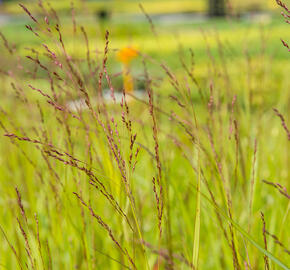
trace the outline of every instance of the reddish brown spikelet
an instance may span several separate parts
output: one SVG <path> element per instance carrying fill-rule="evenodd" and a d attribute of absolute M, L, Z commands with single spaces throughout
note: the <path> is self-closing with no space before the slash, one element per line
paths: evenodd
<path fill-rule="evenodd" d="M 290 251 L 284 246 L 286 245 L 283 245 L 276 235 L 272 234 L 266 230 L 267 231 L 265 231 L 267 235 L 271 236 L 274 240 L 276 244 L 277 244 L 281 247 L 282 247 L 284 252 L 285 252 L 289 255 L 290 255 Z"/>
<path fill-rule="evenodd" d="M 290 140 L 290 132 L 286 124 L 285 120 L 283 116 L 278 110 L 279 109 L 273 108 L 273 110 L 277 116 L 281 119 L 281 122 L 283 127 L 286 132 L 288 140 Z"/>
<path fill-rule="evenodd" d="M 54 60 L 54 63 L 61 68 L 62 68 L 62 65 L 58 60 L 55 53 L 50 50 L 46 44 L 42 44 L 44 48 L 45 48 L 48 53 L 49 57 L 53 60 Z"/>
<path fill-rule="evenodd" d="M 37 91 L 38 92 L 43 96 L 49 99 L 53 99 L 48 95 L 46 94 L 41 90 L 36 88 L 31 85 L 28 85 L 31 89 Z"/>
<path fill-rule="evenodd" d="M 57 110 L 63 112 L 67 112 L 74 118 L 80 120 L 80 117 L 79 117 L 66 108 L 61 106 L 61 105 L 58 104 L 51 100 L 47 100 L 47 103 L 51 105 Z"/>
<path fill-rule="evenodd" d="M 115 94 L 114 88 L 112 84 L 111 80 L 106 67 L 104 69 L 105 76 L 110 90 L 110 92 L 111 96 L 114 101 L 115 103 L 116 101 L 115 95 L 114 92 Z"/>
<path fill-rule="evenodd" d="M 253 198 L 254 189 L 255 177 L 255 169 L 257 157 L 257 141 L 255 138 L 253 159 L 252 166 L 252 173 L 250 185 L 250 193 L 249 212 L 250 214 L 248 230 L 250 232 L 251 227 L 252 223 L 251 218 L 252 214 Z"/>
<path fill-rule="evenodd" d="M 229 226 L 230 230 L 230 234 L 231 238 L 230 245 L 232 251 L 233 257 L 233 265 L 235 270 L 241 270 L 241 269 L 238 258 L 237 252 L 237 248 L 235 244 L 234 237 L 234 229 L 232 223 L 230 223 Z M 230 219 L 233 219 L 232 214 L 231 207 L 232 209 L 232 202 L 230 198 L 229 199 L 229 194 L 227 195 L 228 199 L 228 211 Z"/>
<path fill-rule="evenodd" d="M 49 25 L 50 24 L 49 21 L 48 17 L 46 15 L 44 19 L 46 24 Z"/>
<path fill-rule="evenodd" d="M 290 53 L 290 48 L 288 44 L 282 39 L 281 40 L 282 44 L 287 48 Z"/>
<path fill-rule="evenodd" d="M 19 208 L 20 208 L 22 217 L 25 219 L 25 220 L 27 224 L 27 217 L 23 206 L 22 201 L 21 195 L 16 186 L 15 188 L 17 196 L 17 201 Z"/>
<path fill-rule="evenodd" d="M 285 18 L 285 22 L 288 24 L 290 24 L 289 17 L 290 19 L 290 15 L 286 14 L 283 12 L 281 12 L 281 15 Z"/>
<path fill-rule="evenodd" d="M 50 2 L 47 2 L 47 4 L 50 8 L 51 14 L 52 12 L 52 17 L 54 17 L 57 21 L 59 24 L 59 20 L 60 21 L 56 11 L 55 10 L 51 5 Z"/>
<path fill-rule="evenodd" d="M 263 235 L 265 250 L 267 250 L 267 246 L 266 231 L 266 226 L 264 216 L 264 215 L 261 211 L 260 215 L 261 213 L 261 218 L 263 225 Z M 270 269 L 269 266 L 269 261 L 268 256 L 265 255 L 264 258 L 265 266 L 265 270 L 269 270 Z"/>
<path fill-rule="evenodd" d="M 75 2 L 71 1 L 71 11 L 73 26 L 73 33 L 76 34 L 76 25 L 75 12 L 74 3 Z"/>
<path fill-rule="evenodd" d="M 181 103 L 179 99 L 178 98 L 178 97 L 172 95 L 168 96 L 175 101 L 176 101 L 176 102 L 180 107 L 185 108 L 185 105 Z"/>
<path fill-rule="evenodd" d="M 84 27 L 82 26 L 81 25 L 81 30 L 84 36 L 86 44 L 87 50 L 87 59 L 88 65 L 90 72 L 92 72 L 91 70 L 91 66 L 90 53 L 89 42 L 87 34 Z"/>
<path fill-rule="evenodd" d="M 42 252 L 42 248 L 40 239 L 39 230 L 39 222 L 36 212 L 34 216 L 35 217 L 36 227 L 37 240 L 38 244 L 38 249 L 41 257 L 42 263 L 44 266 L 44 262 Z"/>
<path fill-rule="evenodd" d="M 48 240 L 47 239 L 46 243 L 48 258 L 48 269 L 52 270 L 50 269 L 52 269 L 52 258 L 49 246 Z"/>
<path fill-rule="evenodd" d="M 159 152 L 159 147 L 158 134 L 157 123 L 154 111 L 153 95 L 152 90 L 150 83 L 151 81 L 146 67 L 145 62 L 143 62 L 144 68 L 145 77 L 147 82 L 147 89 L 149 101 L 149 112 L 151 116 L 153 125 L 152 124 L 153 134 L 153 138 L 155 146 L 154 148 L 155 150 L 155 158 L 157 166 L 158 171 L 158 175 L 157 178 L 153 177 L 153 190 L 154 192 L 157 205 L 158 217 L 159 237 L 161 238 L 162 233 L 162 229 L 163 207 L 163 198 L 162 177 L 162 170 L 160 157 Z M 156 183 L 159 188 L 159 189 L 158 193 L 156 190 Z"/>
<path fill-rule="evenodd" d="M 33 28 L 29 25 L 25 25 L 26 28 L 32 32 L 38 37 L 39 37 L 39 34 L 33 30 Z"/>
<path fill-rule="evenodd" d="M 138 147 L 137 148 L 135 152 L 135 156 L 134 154 L 135 161 L 132 167 L 132 172 L 136 171 L 135 170 L 136 165 L 138 161 L 137 158 L 139 154 L 141 147 L 140 146 Z"/>
<path fill-rule="evenodd" d="M 109 235 L 112 240 L 122 253 L 126 255 L 129 261 L 135 270 L 136 269 L 137 269 L 132 259 L 128 253 L 128 251 L 122 247 L 113 234 L 113 233 L 111 229 L 102 219 L 102 218 L 95 213 L 91 206 L 86 204 L 80 195 L 74 192 L 72 193 L 78 198 L 82 205 L 86 207 L 90 212 L 93 217 L 96 218 L 98 223 L 107 231 Z"/>
<path fill-rule="evenodd" d="M 86 92 L 84 88 L 84 84 L 80 76 L 73 66 L 71 62 L 72 62 L 72 57 L 69 55 L 68 54 L 65 48 L 62 35 L 59 24 L 56 24 L 55 28 L 58 33 L 59 39 L 59 41 L 63 50 L 64 56 L 65 54 L 65 59 L 71 73 L 69 76 L 72 80 L 72 75 L 74 76 L 80 88 L 79 90 L 85 94 L 86 98 L 86 102 L 89 108 L 90 108 L 90 103 L 88 98 L 88 94 Z"/>
<path fill-rule="evenodd" d="M 212 115 L 213 111 L 214 100 L 213 93 L 213 84 L 211 81 L 210 86 L 210 95 L 208 105 L 208 109 L 211 115 Z"/>
<path fill-rule="evenodd" d="M 282 11 L 281 14 L 285 19 L 289 19 L 290 17 L 290 15 L 286 14 Z"/>
<path fill-rule="evenodd" d="M 164 63 L 163 63 L 159 65 L 161 66 L 161 67 L 165 72 L 168 77 L 169 77 L 171 85 L 175 88 L 178 93 L 180 91 L 179 87 L 179 83 L 176 77 Z"/>
<path fill-rule="evenodd" d="M 24 5 L 20 3 L 19 5 L 28 15 L 34 22 L 38 23 L 38 21 L 36 19 L 31 13 Z"/>
<path fill-rule="evenodd" d="M 127 216 L 116 200 L 113 196 L 106 188 L 104 184 L 94 175 L 92 171 L 78 164 L 78 162 L 82 162 L 66 152 L 62 153 L 55 149 L 49 149 L 51 150 L 45 150 L 44 153 L 50 157 L 51 157 L 61 162 L 66 165 L 73 167 L 85 173 L 90 179 L 90 184 L 96 188 L 109 202 L 119 214 L 125 218 L 127 222 L 131 229 L 132 229 L 132 225 L 131 225 Z M 69 156 L 70 160 L 65 160 L 65 156 Z"/>
<path fill-rule="evenodd" d="M 21 233 L 24 239 L 26 248 L 25 247 L 27 255 L 30 261 L 32 269 L 35 269 L 34 263 L 33 261 L 31 249 L 29 243 L 29 241 L 27 235 L 18 218 L 17 219 L 17 220 L 19 227 L 21 231 Z"/>
<path fill-rule="evenodd" d="M 145 10 L 142 4 L 140 3 L 139 2 L 139 6 L 141 10 L 145 16 L 149 23 L 151 28 L 151 30 L 155 37 L 157 38 L 157 34 L 153 21 L 149 15 Z"/>
<path fill-rule="evenodd" d="M 290 13 L 290 11 L 286 5 L 285 3 L 284 3 L 280 0 L 276 0 L 276 3 L 281 7 L 287 12 Z"/>
<path fill-rule="evenodd" d="M 218 155 L 214 142 L 213 136 L 211 130 L 208 128 L 207 127 L 208 136 L 211 147 L 214 157 L 218 171 L 219 174 L 224 184 L 225 182 L 226 181 L 223 173 L 223 169 L 222 164 L 220 160 L 220 157 Z"/>
<path fill-rule="evenodd" d="M 48 72 L 48 71 L 47 67 L 46 67 L 40 63 L 39 59 L 34 59 L 34 58 L 30 56 L 27 56 L 25 57 L 31 60 L 40 66 L 40 67 Z"/>
<path fill-rule="evenodd" d="M 284 3 L 280 0 L 276 0 L 276 3 L 285 10 L 288 14 L 286 14 L 283 12 L 281 12 L 281 14 L 286 20 L 284 21 L 288 24 L 290 24 L 289 17 L 290 19 L 290 11 L 286 5 L 285 3 Z M 287 51 L 290 52 L 290 48 L 288 44 L 282 39 L 281 40 L 281 41 L 284 47 L 285 47 L 289 50 Z"/>
<path fill-rule="evenodd" d="M 290 199 L 290 195 L 287 193 L 287 189 L 280 184 L 278 183 L 269 182 L 271 181 L 262 180 L 264 183 L 270 185 L 274 187 L 284 196 L 289 199 Z"/>
<path fill-rule="evenodd" d="M 6 241 L 14 254 L 17 260 L 19 266 L 21 270 L 23 270 L 22 264 L 21 260 L 14 247 L 10 242 L 6 234 L 1 226 L 0 225 L 0 230 L 3 234 Z"/>
<path fill-rule="evenodd" d="M 156 189 L 156 180 L 154 176 L 152 180 L 153 186 L 153 191 L 155 195 L 156 204 L 158 217 L 158 225 L 160 237 L 161 237 L 162 231 L 161 222 L 162 224 L 162 201 L 160 199 L 160 195 L 163 195 L 162 194 L 162 186 L 160 190 L 161 192 L 161 194 L 159 194 L 158 193 Z"/>
<path fill-rule="evenodd" d="M 13 51 L 6 38 L 0 30 L 0 36 L 2 39 L 4 43 L 4 45 L 11 55 L 12 53 L 13 55 Z"/>
<path fill-rule="evenodd" d="M 104 72 L 106 65 L 108 57 L 109 45 L 109 32 L 107 29 L 105 36 L 105 44 L 103 60 L 102 65 L 102 69 L 100 73 L 99 74 L 98 89 L 98 93 L 101 97 L 102 95 L 102 81 L 104 74 Z"/>
<path fill-rule="evenodd" d="M 159 150 L 158 135 L 157 124 L 154 111 L 153 100 L 152 90 L 150 89 L 148 90 L 149 104 L 149 111 L 152 118 L 153 124 L 153 137 L 155 144 L 155 158 L 157 163 L 158 173 L 157 183 L 160 184 L 162 174 L 161 173 L 161 163 L 159 155 Z"/>
<path fill-rule="evenodd" d="M 229 128 L 229 139 L 231 139 L 231 137 L 233 130 L 233 124 L 234 112 L 234 108 L 236 101 L 237 97 L 235 94 L 232 100 L 231 107 L 230 121 Z"/>
<path fill-rule="evenodd" d="M 169 251 L 166 249 L 159 249 L 155 247 L 151 244 L 145 241 L 143 241 L 144 245 L 148 248 L 154 253 L 155 253 L 159 255 L 165 260 L 166 260 L 168 264 L 173 266 L 174 264 L 174 263 L 170 257 Z M 194 270 L 196 269 L 191 262 L 187 260 L 183 254 L 172 253 L 172 257 L 175 259 L 185 264 Z M 157 265 L 156 263 L 155 265 Z"/>
<path fill-rule="evenodd" d="M 4 136 L 15 139 L 18 139 L 20 141 L 25 141 L 38 144 L 42 144 L 43 143 L 38 140 L 32 139 L 31 139 L 28 137 L 21 137 L 16 135 L 16 134 L 11 133 L 8 133 L 4 134 Z"/>

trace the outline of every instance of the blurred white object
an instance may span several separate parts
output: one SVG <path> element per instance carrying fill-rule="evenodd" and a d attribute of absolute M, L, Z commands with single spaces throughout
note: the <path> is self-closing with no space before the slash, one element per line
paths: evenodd
<path fill-rule="evenodd" d="M 88 108 L 85 102 L 84 98 L 81 99 L 73 100 L 66 103 L 66 107 L 71 111 L 77 112 L 78 111 L 86 110 Z M 103 100 L 108 104 L 115 104 L 113 103 L 119 104 L 122 100 L 124 96 L 122 92 L 114 92 L 115 102 L 110 91 L 109 90 L 105 90 L 103 94 Z M 135 98 L 131 96 L 134 96 L 139 99 L 145 99 L 147 95 L 146 91 L 141 89 L 139 90 L 134 90 L 134 92 L 129 95 L 128 93 L 126 96 L 126 100 L 127 102 L 131 102 Z M 99 98 L 95 97 L 90 100 L 94 104 L 98 103 L 98 99 Z"/>

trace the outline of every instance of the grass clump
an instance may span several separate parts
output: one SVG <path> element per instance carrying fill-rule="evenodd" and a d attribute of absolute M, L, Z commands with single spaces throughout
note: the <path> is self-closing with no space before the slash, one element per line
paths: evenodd
<path fill-rule="evenodd" d="M 228 44 L 217 33 L 213 36 L 203 31 L 206 61 L 200 73 L 194 50 L 182 47 L 175 53 L 171 64 L 140 49 L 134 64 L 139 68 L 134 74 L 134 82 L 142 82 L 143 96 L 139 97 L 133 92 L 128 93 L 119 85 L 115 86 L 115 79 L 122 76 L 116 58 L 117 49 L 107 30 L 100 48 L 94 49 L 86 28 L 79 25 L 73 16 L 71 27 L 66 28 L 80 43 L 81 51 L 77 56 L 72 54 L 62 27 L 62 21 L 54 10 L 42 6 L 42 13 L 36 14 L 21 6 L 33 22 L 26 27 L 41 46 L 26 49 L 26 56 L 1 33 L 6 54 L 3 58 L 9 59 L 8 68 L 1 68 L 1 82 L 3 90 L 0 124 L 2 130 L 1 149 L 1 205 L 3 210 L 0 216 L 2 239 L 0 265 L 8 269 L 152 269 L 267 269 L 289 269 L 289 240 L 289 193 L 288 149 L 289 139 L 287 112 L 289 105 L 289 93 L 284 90 L 289 83 L 287 62 L 280 70 L 271 71 L 272 60 L 263 46 L 253 54 L 247 49 L 238 60 Z M 150 21 L 156 41 L 161 46 L 159 36 L 152 21 Z M 81 106 L 70 106 L 72 101 L 81 102 Z M 230 62 L 239 63 L 238 67 Z"/>

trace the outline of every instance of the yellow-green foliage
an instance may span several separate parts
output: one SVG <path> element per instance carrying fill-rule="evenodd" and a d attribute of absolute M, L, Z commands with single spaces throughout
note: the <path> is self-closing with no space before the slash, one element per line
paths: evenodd
<path fill-rule="evenodd" d="M 78 10 L 86 10 L 93 13 L 102 9 L 107 9 L 113 12 L 120 13 L 138 13 L 140 10 L 138 1 L 132 0 L 114 0 L 108 1 L 100 0 L 102 1 L 64 0 L 61 1 L 55 0 L 48 1 L 54 9 L 60 12 L 64 11 L 69 12 L 73 2 L 73 6 Z M 159 14 L 185 12 L 205 12 L 207 8 L 207 0 L 147 0 L 142 2 L 149 14 Z M 269 0 L 265 1 L 261 0 L 244 0 L 246 1 L 231 0 L 229 6 L 234 12 L 269 10 L 276 10 L 278 9 L 275 1 Z M 12 13 L 20 13 L 22 12 L 18 5 L 17 1 L 13 2 L 10 2 L 3 4 L 3 10 Z M 28 1 L 24 2 L 27 8 L 32 11 L 37 11 L 39 8 L 36 1 Z M 46 3 L 44 0 L 44 4 L 46 7 Z"/>
<path fill-rule="evenodd" d="M 61 15 L 59 24 L 65 51 L 60 43 L 54 19 L 50 18 L 51 32 L 47 31 L 43 16 L 38 14 L 39 25 L 30 23 L 40 38 L 16 23 L 2 27 L 1 31 L 8 40 L 0 46 L 0 202 L 0 269 L 135 269 L 190 269 L 263 269 L 268 259 L 271 269 L 289 269 L 289 256 L 285 250 L 289 245 L 289 194 L 289 140 L 284 126 L 289 124 L 289 100 L 290 70 L 288 51 L 281 45 L 280 38 L 286 36 L 287 25 L 275 17 L 268 23 L 263 24 L 221 19 L 204 22 L 200 24 L 156 25 L 156 37 L 150 30 L 150 25 L 143 22 L 128 23 L 112 19 L 106 26 L 110 31 L 109 39 L 104 40 L 104 30 L 89 12 L 84 16 L 76 16 L 77 29 L 74 33 L 71 16 Z M 118 49 L 132 44 L 139 49 L 139 57 L 130 64 L 136 86 L 147 90 L 141 99 L 127 96 L 128 108 L 119 102 L 103 104 L 99 94 L 110 87 L 109 77 L 116 92 L 122 90 L 121 65 L 116 56 Z M 79 111 L 69 110 L 69 101 L 86 99 L 86 105 Z M 147 11 L 153 12 L 161 2 L 144 2 Z M 89 54 L 84 36 L 79 25 L 84 26 L 88 38 Z M 274 111 L 273 106 L 285 117 L 284 124 Z M 260 212 L 264 214 L 267 233 L 263 228 Z M 30 56 L 41 61 L 38 65 L 24 56 Z M 55 5 L 68 5 L 69 1 L 55 1 Z M 56 55 L 48 53 L 43 44 Z M 272 236 L 279 238 L 280 246 Z M 266 233 L 267 247 L 263 244 Z M 14 52 L 7 52 L 5 45 Z M 88 1 L 87 5 L 98 5 Z"/>

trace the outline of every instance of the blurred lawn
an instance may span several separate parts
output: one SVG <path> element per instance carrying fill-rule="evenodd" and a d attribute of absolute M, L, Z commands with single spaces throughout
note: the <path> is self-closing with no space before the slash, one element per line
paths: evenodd
<path fill-rule="evenodd" d="M 182 12 L 206 12 L 207 4 L 207 0 L 146 0 L 142 2 L 148 13 L 153 14 L 175 13 Z M 98 1 L 88 0 L 90 1 L 74 0 L 74 8 L 88 11 L 92 13 L 96 12 L 102 9 L 107 9 L 117 13 L 139 13 L 139 5 L 140 1 L 134 0 L 104 0 Z M 255 11 L 278 10 L 276 3 L 272 0 L 243 0 L 245 1 L 232 0 L 230 7 L 236 13 L 241 13 L 247 11 Z M 48 1 L 57 12 L 69 12 L 71 8 L 71 0 L 63 0 L 61 1 L 55 0 Z M 23 12 L 19 9 L 17 1 L 4 3 L 2 8 L 4 12 L 15 14 L 20 14 Z M 28 9 L 34 12 L 39 10 L 36 0 L 30 1 L 22 1 Z"/>
<path fill-rule="evenodd" d="M 144 19 L 144 15 L 139 11 L 140 17 L 134 17 L 128 18 L 122 15 L 117 16 L 100 25 L 93 15 L 80 15 L 76 17 L 77 24 L 84 26 L 89 38 L 90 50 L 93 55 L 97 50 L 100 54 L 104 45 L 104 35 L 105 29 L 110 29 L 110 53 L 109 57 L 111 73 L 121 72 L 121 64 L 116 61 L 115 51 L 129 45 L 134 45 L 143 53 L 148 54 L 158 61 L 165 61 L 176 74 L 182 76 L 184 71 L 180 63 L 179 54 L 180 48 L 188 53 L 190 47 L 195 55 L 195 60 L 198 67 L 195 72 L 198 79 L 203 80 L 207 77 L 210 55 L 215 58 L 217 63 L 222 65 L 222 60 L 220 54 L 221 45 L 223 48 L 223 53 L 229 68 L 229 74 L 232 78 L 236 78 L 236 87 L 242 92 L 245 85 L 240 83 L 241 67 L 245 67 L 246 72 L 248 58 L 256 66 L 262 65 L 263 61 L 267 62 L 265 67 L 269 78 L 269 87 L 264 89 L 263 100 L 268 100 L 269 104 L 274 104 L 278 97 L 271 89 L 276 84 L 280 84 L 279 77 L 289 73 L 288 52 L 281 44 L 280 38 L 285 36 L 288 24 L 283 23 L 279 15 L 273 15 L 268 22 L 252 22 L 248 19 L 244 18 L 237 20 L 214 19 L 195 22 L 184 22 L 168 25 L 153 19 L 156 28 L 157 38 L 152 32 L 149 23 Z M 25 28 L 25 24 L 29 24 L 29 19 L 21 17 L 1 27 L 0 29 L 11 43 L 15 45 L 19 54 L 25 56 L 29 54 L 28 47 L 45 54 L 44 43 L 50 48 L 60 51 L 53 40 L 47 40 L 43 37 L 38 38 Z M 73 31 L 72 20 L 70 16 L 61 16 L 61 29 L 68 53 L 75 59 L 82 59 L 86 57 L 86 50 L 83 35 L 78 27 L 76 35 Z M 142 68 L 141 61 L 137 60 L 133 63 L 136 77 Z M 7 62 L 6 69 L 16 64 L 5 60 L 9 56 L 3 53 L 2 61 Z M 257 103 L 262 102 L 262 95 L 257 88 Z M 46 58 L 40 55 L 40 59 L 45 62 Z M 41 88 L 41 79 L 38 84 Z M 154 70 L 155 66 L 149 67 Z"/>
<path fill-rule="evenodd" d="M 139 10 L 139 17 L 128 17 L 121 15 L 114 17 L 106 22 L 102 23 L 98 23 L 96 17 L 92 15 L 80 16 L 76 17 L 77 24 L 84 26 L 90 40 L 90 50 L 93 52 L 104 47 L 104 35 L 105 29 L 109 29 L 110 33 L 110 49 L 114 51 L 130 44 L 136 46 L 142 53 L 148 53 L 160 60 L 165 59 L 174 70 L 178 69 L 179 63 L 179 59 L 176 54 L 180 46 L 187 51 L 190 47 L 195 52 L 196 60 L 199 66 L 198 72 L 203 72 L 208 56 L 207 46 L 210 46 L 211 54 L 215 57 L 219 55 L 218 38 L 224 46 L 226 58 L 231 59 L 230 64 L 233 64 L 245 57 L 245 52 L 252 58 L 259 57 L 262 51 L 270 58 L 274 65 L 283 66 L 287 60 L 288 54 L 281 44 L 280 38 L 285 37 L 288 30 L 287 26 L 277 14 L 270 17 L 270 21 L 262 22 L 252 22 L 250 18 L 246 18 L 229 20 L 220 19 L 202 20 L 195 22 L 180 22 L 168 24 L 164 23 L 153 18 L 156 27 L 157 35 L 157 39 L 152 32 L 149 24 L 145 19 Z M 44 43 L 50 47 L 54 47 L 53 40 L 46 41 L 44 37 L 38 38 L 25 28 L 25 24 L 29 24 L 29 19 L 21 17 L 10 22 L 0 28 L 9 41 L 15 45 L 19 53 L 24 56 L 27 55 L 27 47 L 33 48 L 44 53 L 45 51 L 42 45 Z M 81 58 L 85 56 L 86 51 L 83 46 L 84 39 L 79 27 L 76 34 L 73 33 L 72 21 L 70 16 L 63 16 L 61 19 L 61 30 L 65 39 L 68 52 L 75 58 Z"/>
<path fill-rule="evenodd" d="M 161 62 L 165 60 L 168 66 L 179 76 L 183 76 L 184 71 L 180 63 L 179 50 L 186 51 L 185 56 L 189 57 L 189 49 L 193 50 L 197 67 L 195 74 L 198 80 L 205 81 L 208 75 L 208 67 L 212 56 L 218 65 L 222 66 L 221 47 L 228 66 L 228 71 L 238 92 L 243 93 L 246 80 L 240 79 L 246 75 L 249 60 L 253 66 L 253 72 L 264 74 L 268 85 L 261 90 L 256 84 L 254 98 L 256 104 L 266 103 L 269 107 L 283 98 L 271 90 L 281 85 L 281 78 L 290 73 L 290 66 L 288 60 L 288 52 L 281 44 L 280 38 L 285 36 L 288 30 L 288 25 L 284 23 L 280 16 L 273 14 L 267 22 L 253 22 L 250 18 L 232 19 L 220 19 L 202 20 L 194 22 L 182 22 L 167 24 L 153 18 L 157 34 L 157 38 L 152 32 L 150 26 L 139 9 L 139 17 L 129 17 L 120 14 L 103 23 L 99 23 L 93 14 L 80 14 L 75 18 L 78 26 L 84 26 L 89 38 L 89 45 L 92 56 L 97 52 L 100 55 L 104 46 L 104 34 L 106 28 L 110 30 L 110 49 L 109 60 L 111 73 L 117 73 L 121 71 L 121 64 L 116 61 L 116 50 L 129 45 L 135 45 L 141 53 L 147 54 Z M 61 49 L 55 46 L 55 41 L 42 36 L 38 38 L 25 28 L 25 24 L 31 23 L 28 17 L 21 16 L 0 27 L 0 29 L 6 37 L 16 48 L 19 54 L 24 57 L 30 53 L 26 48 L 33 48 L 40 53 L 40 59 L 44 62 L 48 60 L 44 57 L 45 51 L 42 44 L 46 44 L 50 48 L 61 53 Z M 61 29 L 68 53 L 75 59 L 82 59 L 86 57 L 86 49 L 83 36 L 79 27 L 76 33 L 73 32 L 72 19 L 70 15 L 61 15 Z M 14 67 L 16 63 L 9 61 L 9 57 L 5 52 L 2 44 L 0 50 L 4 51 L 1 55 L 2 61 L 6 63 L 6 71 Z M 142 69 L 140 59 L 133 62 L 134 75 L 138 77 Z M 36 85 L 41 88 L 47 84 L 46 78 L 42 80 L 40 76 Z M 156 71 L 156 75 L 161 75 L 159 69 L 152 65 L 151 69 Z M 121 87 L 122 81 L 118 80 L 114 82 Z M 32 63 L 27 60 L 27 65 L 33 67 Z M 25 74 L 22 81 L 27 85 Z M 145 7 L 150 1 L 144 3 Z M 165 90 L 170 87 L 166 85 Z M 159 5 L 163 1 L 158 1 Z"/>

